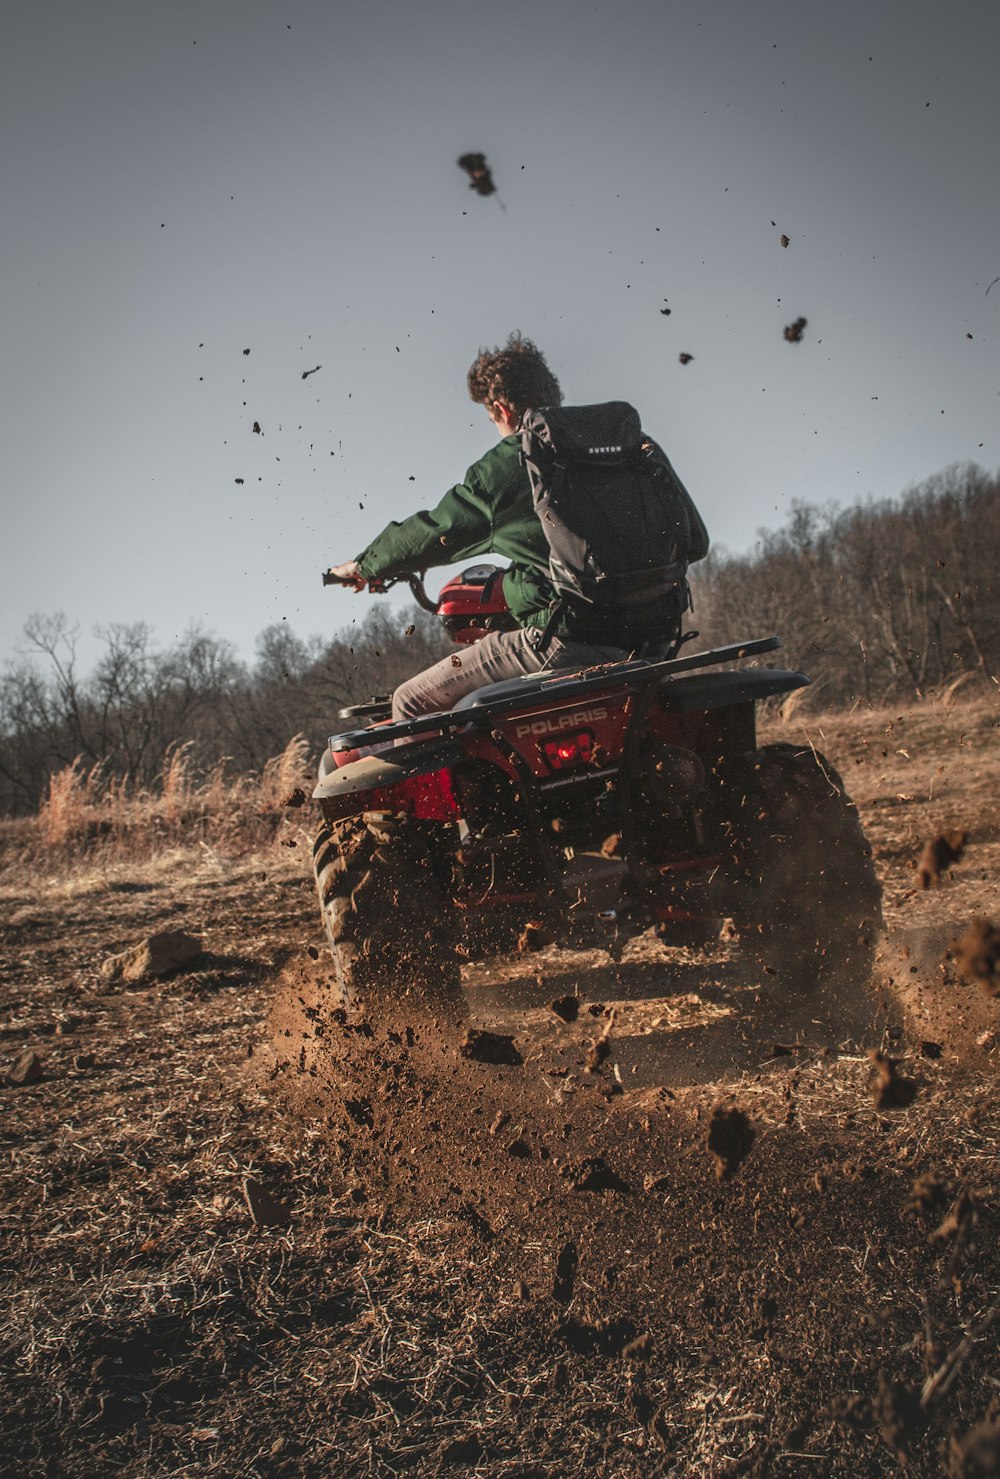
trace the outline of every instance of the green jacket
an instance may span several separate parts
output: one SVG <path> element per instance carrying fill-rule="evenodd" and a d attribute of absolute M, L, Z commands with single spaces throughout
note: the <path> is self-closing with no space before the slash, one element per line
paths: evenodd
<path fill-rule="evenodd" d="M 450 564 L 493 553 L 511 560 L 502 585 L 509 609 L 520 626 L 544 626 L 556 594 L 548 576 L 549 549 L 540 521 L 534 510 L 529 479 L 520 459 L 520 436 L 515 434 L 505 437 L 467 470 L 464 481 L 448 490 L 434 510 L 418 512 L 399 522 L 391 522 L 356 559 L 361 573 L 366 579 L 383 578 Z"/>

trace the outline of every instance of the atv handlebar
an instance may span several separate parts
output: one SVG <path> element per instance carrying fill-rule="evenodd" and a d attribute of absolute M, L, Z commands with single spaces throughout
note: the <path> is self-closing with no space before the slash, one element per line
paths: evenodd
<path fill-rule="evenodd" d="M 386 594 L 393 586 L 404 582 L 408 585 L 415 600 L 420 607 L 431 614 L 438 614 L 438 603 L 428 596 L 424 584 L 423 573 L 412 572 L 401 576 L 386 578 L 373 578 L 365 582 L 370 594 Z M 324 586 L 335 585 L 361 589 L 351 580 L 336 576 L 330 569 L 322 571 L 322 582 Z"/>

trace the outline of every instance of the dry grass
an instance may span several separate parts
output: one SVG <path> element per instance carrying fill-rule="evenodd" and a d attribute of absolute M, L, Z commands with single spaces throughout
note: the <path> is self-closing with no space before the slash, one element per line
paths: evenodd
<path fill-rule="evenodd" d="M 307 739 L 299 734 L 257 774 L 234 774 L 228 760 L 220 760 L 206 776 L 195 771 L 190 743 L 172 747 L 166 752 L 158 784 L 152 788 L 139 787 L 126 776 L 110 776 L 101 762 L 86 768 L 79 758 L 50 777 L 48 791 L 36 818 L 0 822 L 0 852 L 44 870 L 47 863 L 85 862 L 92 865 L 148 859 L 181 846 L 199 845 L 216 851 L 239 853 L 258 847 L 293 829 L 295 819 L 284 812 L 281 804 L 296 787 L 311 791 L 313 767 Z"/>

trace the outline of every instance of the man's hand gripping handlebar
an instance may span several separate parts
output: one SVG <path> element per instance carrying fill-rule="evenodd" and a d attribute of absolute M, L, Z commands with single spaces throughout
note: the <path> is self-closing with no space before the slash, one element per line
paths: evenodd
<path fill-rule="evenodd" d="M 423 582 L 422 574 L 414 572 L 402 576 L 367 580 L 360 572 L 356 561 L 349 561 L 322 571 L 322 585 L 338 585 L 350 588 L 359 593 L 366 589 L 373 594 L 384 594 L 396 584 L 404 582 L 408 585 L 417 603 L 425 610 L 433 614 L 439 612 L 437 603 L 428 597 Z"/>
<path fill-rule="evenodd" d="M 323 585 L 339 585 L 348 586 L 359 594 L 369 584 L 361 574 L 356 561 L 352 560 L 336 566 L 332 567 L 323 572 L 322 579 Z M 375 582 L 372 587 L 374 590 L 378 583 Z"/>

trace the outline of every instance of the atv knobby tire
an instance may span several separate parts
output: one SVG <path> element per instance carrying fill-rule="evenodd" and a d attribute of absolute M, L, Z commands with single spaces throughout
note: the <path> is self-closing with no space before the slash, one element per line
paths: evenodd
<path fill-rule="evenodd" d="M 787 744 L 774 744 L 740 758 L 730 777 L 735 805 L 731 815 L 734 864 L 728 871 L 727 901 L 743 949 L 766 974 L 793 991 L 809 993 L 828 984 L 865 986 L 871 973 L 877 938 L 882 927 L 881 891 L 858 814 L 834 768 L 822 755 Z"/>
<path fill-rule="evenodd" d="M 325 928 L 335 967 L 342 1006 L 388 1023 L 413 1015 L 460 1020 L 467 1014 L 461 989 L 455 908 L 437 876 L 425 825 L 374 814 L 323 825 L 313 845 L 314 869 Z"/>

